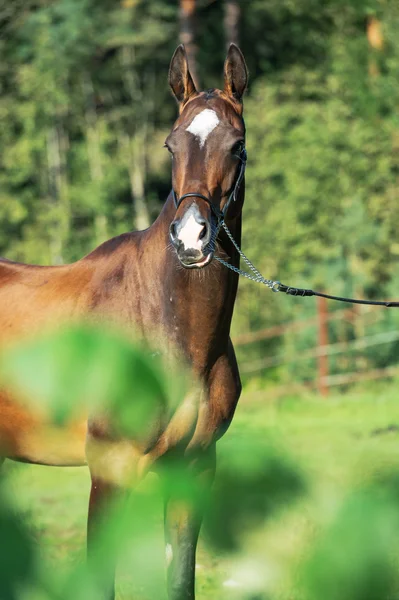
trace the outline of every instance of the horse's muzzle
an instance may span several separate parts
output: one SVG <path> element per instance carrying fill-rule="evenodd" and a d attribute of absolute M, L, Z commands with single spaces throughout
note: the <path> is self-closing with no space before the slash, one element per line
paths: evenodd
<path fill-rule="evenodd" d="M 211 238 L 211 223 L 201 215 L 197 204 L 192 204 L 185 212 L 182 217 L 176 219 L 171 223 L 169 233 L 172 244 L 176 250 L 179 259 L 182 265 L 186 268 L 201 268 L 209 264 L 213 257 L 213 252 L 211 252 L 209 246 Z"/>
<path fill-rule="evenodd" d="M 178 254 L 179 261 L 185 268 L 190 269 L 199 269 L 204 267 L 208 265 L 212 261 L 213 257 L 213 252 L 206 255 L 202 255 L 199 257 L 194 257 L 189 255 L 187 256 Z"/>

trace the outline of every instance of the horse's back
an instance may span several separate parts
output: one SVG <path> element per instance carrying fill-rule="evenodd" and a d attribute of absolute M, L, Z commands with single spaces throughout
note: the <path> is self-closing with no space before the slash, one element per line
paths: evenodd
<path fill-rule="evenodd" d="M 12 341 L 30 337 L 43 330 L 59 324 L 64 320 L 73 319 L 75 315 L 81 313 L 85 307 L 88 284 L 92 276 L 92 269 L 75 263 L 71 265 L 54 267 L 44 267 L 13 262 L 1 259 L 0 264 L 0 348 L 4 349 L 5 345 Z"/>

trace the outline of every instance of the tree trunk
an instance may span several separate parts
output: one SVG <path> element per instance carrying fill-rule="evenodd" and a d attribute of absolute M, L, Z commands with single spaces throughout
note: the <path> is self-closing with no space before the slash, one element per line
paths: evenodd
<path fill-rule="evenodd" d="M 69 192 L 69 186 L 67 172 L 67 155 L 69 147 L 69 138 L 68 133 L 60 122 L 57 129 L 58 133 L 60 160 L 59 181 L 61 216 L 60 214 L 61 225 L 60 223 L 62 246 L 62 251 L 68 242 L 70 230 L 71 218 L 71 208 Z"/>
<path fill-rule="evenodd" d="M 96 202 L 97 206 L 94 219 L 96 244 L 100 244 L 108 238 L 108 222 L 106 214 L 105 200 L 102 188 L 103 172 L 101 145 L 101 124 L 96 112 L 94 101 L 94 90 L 90 77 L 87 73 L 83 82 L 86 104 L 85 115 L 87 148 L 90 174 L 93 185 L 93 190 L 96 197 Z"/>
<path fill-rule="evenodd" d="M 133 46 L 123 46 L 121 55 L 123 70 L 124 83 L 131 98 L 132 106 L 132 123 L 137 114 L 133 136 L 123 128 L 119 137 L 120 143 L 124 150 L 123 154 L 126 159 L 126 165 L 129 176 L 132 201 L 133 226 L 138 230 L 146 229 L 150 224 L 150 217 L 145 196 L 145 189 L 147 174 L 148 130 L 149 113 L 153 108 L 153 102 L 150 94 L 143 93 L 143 85 L 139 78 L 135 69 L 135 55 Z M 154 88 L 153 93 L 157 93 Z"/>
<path fill-rule="evenodd" d="M 240 6 L 238 0 L 225 0 L 224 7 L 224 30 L 227 49 L 232 42 L 239 46 L 239 28 L 241 12 Z"/>
<path fill-rule="evenodd" d="M 191 75 L 198 90 L 199 84 L 197 64 L 197 47 L 195 42 L 196 32 L 196 0 L 180 0 L 180 40 L 184 45 L 187 53 Z"/>
<path fill-rule="evenodd" d="M 145 157 L 143 153 L 142 160 L 138 161 L 138 153 L 133 153 L 133 159 L 129 169 L 129 176 L 132 196 L 134 201 L 134 211 L 135 229 L 142 230 L 148 228 L 150 225 L 150 218 L 145 198 Z M 143 132 L 139 132 L 135 136 L 133 143 L 137 143 L 138 136 L 142 136 Z"/>
<path fill-rule="evenodd" d="M 52 225 L 50 235 L 50 259 L 52 264 L 63 264 L 63 249 L 68 239 L 70 224 L 70 207 L 69 192 L 66 168 L 66 154 L 68 146 L 68 138 L 60 121 L 49 129 L 47 136 L 48 187 L 52 205 L 51 213 L 53 214 L 54 222 Z"/>
<path fill-rule="evenodd" d="M 383 51 L 384 41 L 381 22 L 375 17 L 373 16 L 368 18 L 366 26 L 367 36 L 370 48 L 377 51 Z M 369 73 L 371 77 L 375 77 L 379 75 L 379 70 L 375 56 L 371 55 L 369 61 Z"/>
<path fill-rule="evenodd" d="M 129 176 L 130 186 L 132 198 L 133 218 L 133 228 L 140 230 L 148 228 L 150 224 L 150 217 L 145 197 L 146 163 L 146 155 L 143 150 L 147 135 L 144 127 L 136 131 L 133 137 L 126 133 L 121 134 L 119 138 L 119 143 L 126 161 L 126 166 Z"/>

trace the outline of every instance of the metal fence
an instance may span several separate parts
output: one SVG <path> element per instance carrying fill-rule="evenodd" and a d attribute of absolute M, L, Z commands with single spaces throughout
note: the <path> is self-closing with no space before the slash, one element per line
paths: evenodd
<path fill-rule="evenodd" d="M 260 373 L 277 366 L 290 363 L 298 363 L 304 360 L 317 359 L 317 377 L 312 387 L 316 387 L 321 395 L 327 396 L 330 387 L 349 384 L 369 380 L 392 377 L 399 374 L 399 364 L 382 368 L 371 368 L 344 373 L 330 374 L 329 356 L 341 354 L 351 351 L 358 351 L 375 346 L 394 342 L 399 340 L 399 330 L 397 329 L 366 335 L 347 341 L 330 343 L 328 326 L 330 322 L 345 320 L 354 323 L 362 323 L 361 329 L 366 330 L 368 324 L 378 321 L 382 314 L 380 307 L 357 307 L 329 312 L 327 299 L 318 298 L 316 315 L 305 319 L 299 320 L 244 334 L 235 337 L 234 342 L 236 347 L 248 346 L 254 343 L 288 334 L 299 332 L 309 327 L 316 326 L 315 346 L 299 353 L 281 353 L 240 364 L 240 371 L 244 374 Z"/>

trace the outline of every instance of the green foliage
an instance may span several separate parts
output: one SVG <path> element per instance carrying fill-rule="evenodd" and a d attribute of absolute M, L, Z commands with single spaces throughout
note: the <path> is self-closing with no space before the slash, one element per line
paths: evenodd
<path fill-rule="evenodd" d="M 218 472 L 205 526 L 205 540 L 218 552 L 227 551 L 233 561 L 236 587 L 223 593 L 218 586 L 206 597 L 281 600 L 291 597 L 308 600 L 324 597 L 328 600 L 388 599 L 396 596 L 399 586 L 397 565 L 399 558 L 398 459 L 396 454 L 398 408 L 395 389 L 390 392 L 376 388 L 370 396 L 338 398 L 322 404 L 319 399 L 305 399 L 274 404 L 248 403 L 242 408 L 228 438 L 220 443 Z M 55 564 L 49 569 L 29 526 L 17 518 L 14 505 L 25 505 L 31 511 L 31 490 L 27 480 L 22 484 L 20 498 L 15 502 L 4 478 L 0 483 L 0 536 L 6 541 L 0 554 L 0 596 L 6 600 L 45 599 L 84 600 L 98 598 L 106 583 L 111 553 L 118 552 L 133 571 L 138 594 L 123 593 L 122 597 L 165 598 L 165 589 L 162 544 L 159 522 L 153 516 L 160 508 L 157 487 L 153 481 L 109 507 L 98 534 L 96 552 L 89 566 L 75 560 L 62 569 Z M 105 385 L 109 393 L 106 401 L 114 416 L 119 415 L 118 384 L 130 395 L 140 387 L 147 400 L 154 393 L 168 394 L 166 375 L 153 366 L 153 357 L 141 352 L 141 371 L 134 370 L 140 351 L 118 334 L 76 327 L 14 351 L 7 360 L 7 378 L 22 374 L 26 388 L 48 395 L 53 417 L 58 422 L 57 402 L 62 402 L 65 419 L 73 414 L 75 393 L 80 398 Z M 185 467 L 172 457 L 162 468 L 167 488 L 186 500 L 197 500 L 201 490 L 193 485 Z M 126 360 L 132 360 L 134 378 L 124 372 L 124 383 L 104 381 L 104 371 L 120 373 L 118 365 Z M 57 388 L 65 387 L 64 366 L 77 370 L 80 385 L 73 381 L 61 394 Z M 73 520 L 75 508 L 58 491 L 66 518 Z M 34 487 L 43 486 L 44 471 L 54 472 L 40 467 L 22 467 L 36 470 Z M 54 373 L 40 388 L 44 360 Z M 135 426 L 124 430 L 136 433 L 137 415 L 123 413 L 123 422 L 135 421 Z M 41 502 L 46 512 L 53 510 L 48 503 L 54 492 Z M 51 475 L 46 486 L 52 491 L 58 476 Z M 47 525 L 41 524 L 35 536 L 40 541 Z M 142 425 L 152 419 L 154 414 L 142 413 Z M 82 347 L 82 355 L 72 356 L 78 342 Z M 141 380 L 141 372 L 148 372 L 145 385 Z M 80 487 L 73 478 L 76 492 Z M 82 494 L 80 501 L 88 504 Z"/>
<path fill-rule="evenodd" d="M 35 406 L 46 409 L 57 425 L 63 426 L 67 420 L 78 417 L 85 411 L 115 414 L 114 426 L 120 433 L 142 435 L 147 423 L 164 415 L 171 415 L 184 398 L 187 387 L 186 378 L 170 364 L 166 367 L 160 355 L 154 354 L 140 346 L 133 346 L 128 339 L 111 330 L 99 330 L 87 325 L 63 330 L 14 349 L 2 358 L 1 368 L 3 380 L 22 397 Z"/>
<path fill-rule="evenodd" d="M 17 4 L 11 12 L 8 24 L 13 34 L 1 40 L 3 53 L 7 58 L 0 73 L 1 98 L 0 112 L 4 126 L 0 135 L 2 154 L 0 174 L 2 218 L 0 251 L 15 259 L 41 263 L 69 261 L 78 258 L 104 238 L 120 232 L 121 221 L 123 230 L 130 229 L 135 217 L 130 208 L 134 203 L 129 176 L 132 161 L 137 159 L 128 150 L 140 139 L 144 162 L 150 159 L 147 138 L 157 118 L 172 117 L 173 103 L 164 108 L 168 92 L 167 86 L 158 86 L 158 77 L 166 73 L 173 46 L 176 8 L 164 1 L 115 3 L 67 0 L 43 3 L 40 7 Z M 157 87 L 164 92 L 154 94 Z"/>
<path fill-rule="evenodd" d="M 270 67 L 267 76 L 261 77 L 253 86 L 245 107 L 248 132 L 248 163 L 243 228 L 243 248 L 265 276 L 299 287 L 311 288 L 339 295 L 373 298 L 388 298 L 397 296 L 398 250 L 396 233 L 399 225 L 398 200 L 397 104 L 399 99 L 399 83 L 396 75 L 399 63 L 399 48 L 393 36 L 399 17 L 397 8 L 393 3 L 364 5 L 356 2 L 305 2 L 281 4 L 280 10 L 262 2 L 263 10 L 279 19 L 282 13 L 294 20 L 299 29 L 292 44 L 304 42 L 302 49 L 287 64 Z M 250 282 L 241 281 L 239 301 L 241 308 L 236 315 L 233 329 L 237 333 L 278 323 L 303 319 L 316 313 L 313 300 L 285 298 L 259 290 Z M 381 19 L 385 44 L 382 51 L 370 49 L 364 30 L 365 19 L 374 13 Z M 314 329 L 284 339 L 278 352 L 293 355 L 315 345 Z M 289 380 L 313 381 L 315 376 L 314 361 L 279 369 L 279 378 Z M 397 361 L 394 345 L 371 349 L 364 357 L 366 365 L 380 366 Z M 272 340 L 238 353 L 244 362 L 277 352 L 277 342 Z M 346 330 L 334 323 L 330 328 L 330 341 L 344 341 L 357 335 L 355 328 L 347 325 Z M 397 313 L 382 315 L 374 332 L 397 328 L 399 320 Z M 346 371 L 345 366 L 332 362 L 333 372 Z M 340 307 L 330 302 L 330 311 Z M 309 44 L 316 52 L 308 55 Z M 309 30 L 300 31 L 306 21 Z"/>
<path fill-rule="evenodd" d="M 266 276 L 299 286 L 320 288 L 347 295 L 380 297 L 397 296 L 399 211 L 398 192 L 399 11 L 397 3 L 353 0 L 256 0 L 242 4 L 241 30 L 242 46 L 252 76 L 245 107 L 248 138 L 247 198 L 244 213 L 244 249 Z M 59 263 L 78 259 L 106 237 L 125 231 L 156 215 L 170 188 L 169 162 L 161 147 L 176 111 L 165 82 L 169 60 L 177 41 L 178 4 L 163 0 L 98 1 L 46 0 L 42 2 L 0 2 L 0 122 L 0 252 L 11 259 L 42 263 Z M 254 426 L 244 422 L 245 435 L 221 446 L 221 465 L 205 531 L 213 547 L 232 553 L 243 565 L 246 588 L 236 592 L 240 598 L 360 599 L 381 600 L 398 595 L 398 517 L 397 478 L 390 473 L 357 486 L 377 453 L 383 464 L 397 454 L 395 403 L 384 408 L 372 399 L 368 404 L 369 422 L 364 424 L 365 404 L 350 404 L 341 414 L 335 404 L 269 408 Z M 115 333 L 75 328 L 16 349 L 2 361 L 1 376 L 24 397 L 50 410 L 55 424 L 61 426 L 83 409 L 110 412 L 117 433 L 140 435 L 158 415 L 172 414 L 186 390 L 186 374 L 172 372 L 160 359 Z M 12 505 L 2 480 L 0 491 L 0 539 L 8 541 L 0 558 L 0 596 L 6 600 L 57 598 L 96 598 L 108 565 L 108 551 L 118 546 L 137 566 L 138 587 L 147 589 L 151 598 L 162 598 L 165 589 L 160 541 L 149 523 L 157 502 L 152 487 L 141 489 L 123 506 L 116 504 L 101 532 L 93 570 L 79 564 L 63 575 L 44 568 L 31 534 L 10 509 Z M 233 332 L 237 333 L 314 315 L 313 302 L 279 297 L 242 280 Z M 200 76 L 205 86 L 220 86 L 223 45 L 221 39 L 222 3 L 199 1 Z M 293 529 L 300 540 L 297 558 L 282 560 L 274 570 L 263 539 L 252 549 L 257 530 L 262 537 L 270 524 L 283 529 L 282 544 L 292 545 L 283 521 L 300 500 L 307 505 Z M 273 353 L 299 356 L 315 342 L 312 328 L 280 341 L 270 340 L 238 352 L 247 361 Z M 396 361 L 397 343 L 366 350 L 360 358 L 348 356 L 331 360 L 333 371 L 386 366 Z M 268 379 L 313 381 L 314 362 L 305 360 L 269 371 Z M 170 463 L 168 485 L 189 500 L 201 494 L 178 463 Z M 380 19 L 384 40 L 382 50 L 370 48 L 364 27 L 371 16 Z M 399 312 L 382 314 L 368 325 L 369 333 L 399 329 Z M 357 336 L 356 323 L 340 323 L 329 328 L 332 341 L 350 340 Z M 276 427 L 282 417 L 287 449 L 265 437 L 264 427 Z M 271 572 L 296 583 L 286 595 L 263 572 Z M 320 485 L 327 464 L 344 491 L 339 494 L 331 484 Z M 349 462 L 355 489 L 347 489 L 342 481 Z M 250 547 L 260 568 L 245 566 Z M 309 520 L 308 512 L 315 514 L 310 535 L 301 524 Z M 386 431 L 385 451 L 374 441 Z M 306 470 L 300 460 L 307 451 L 308 459 Z M 319 480 L 308 483 L 316 471 Z M 329 497 L 328 511 L 322 494 Z"/>
<path fill-rule="evenodd" d="M 337 600 L 343 597 L 353 600 L 371 600 L 395 597 L 399 582 L 397 573 L 398 539 L 399 528 L 398 493 L 396 475 L 392 473 L 385 481 L 378 481 L 354 494 L 345 503 L 333 521 L 322 534 L 312 549 L 312 555 L 304 567 L 304 575 L 307 599 L 312 600 L 322 597 L 330 600 Z"/>
<path fill-rule="evenodd" d="M 134 346 L 119 333 L 92 328 L 75 326 L 52 334 L 13 349 L 1 360 L 1 384 L 25 399 L 29 409 L 43 411 L 54 424 L 60 427 L 88 411 L 94 418 L 105 413 L 109 419 L 115 435 L 125 439 L 127 435 L 137 441 L 162 419 L 171 418 L 174 410 L 183 400 L 188 388 L 185 375 L 174 371 L 144 349 Z M 142 582 L 154 597 L 159 597 L 164 587 L 163 562 L 153 561 L 158 540 L 151 528 L 150 515 L 156 502 L 153 488 L 136 490 L 126 501 L 125 494 L 117 495 L 100 522 L 95 553 L 87 567 L 81 565 L 59 580 L 45 576 L 33 546 L 23 526 L 18 525 L 7 504 L 0 495 L 0 535 L 14 538 L 4 567 L 4 577 L 0 579 L 0 597 L 23 600 L 14 588 L 18 580 L 20 587 L 28 586 L 39 596 L 44 591 L 66 600 L 96 598 L 106 585 L 110 558 L 114 554 L 126 555 L 139 565 Z M 274 448 L 255 444 L 243 439 L 240 444 L 225 448 L 215 499 L 210 515 L 208 534 L 213 544 L 230 551 L 239 549 L 242 531 L 252 530 L 283 505 L 305 491 L 302 476 L 292 461 Z M 201 485 L 193 480 L 185 462 L 171 456 L 162 466 L 162 477 L 164 488 L 186 502 L 197 503 L 202 493 Z"/>
<path fill-rule="evenodd" d="M 399 47 L 397 33 L 399 22 L 398 3 L 354 0 L 258 0 L 241 4 L 241 41 L 251 75 L 245 110 L 248 133 L 247 197 L 244 212 L 244 248 L 265 275 L 290 284 L 325 289 L 340 294 L 374 298 L 396 297 L 398 273 L 398 155 Z M 62 263 L 78 259 L 104 239 L 136 227 L 145 227 L 158 213 L 170 189 L 169 160 L 161 146 L 177 112 L 167 86 L 168 63 L 178 38 L 178 4 L 163 0 L 98 1 L 56 0 L 40 2 L 15 2 L 0 11 L 0 49 L 4 58 L 0 67 L 0 252 L 9 258 L 34 263 Z M 242 280 L 233 334 L 314 315 L 313 301 L 279 297 Z M 198 0 L 199 73 L 204 86 L 221 86 L 224 48 L 222 41 L 223 3 Z M 267 341 L 245 350 L 239 358 L 255 359 L 280 352 L 300 353 L 315 343 L 312 330 L 288 339 Z M 270 379 L 310 381 L 315 379 L 314 361 L 267 372 Z M 385 366 L 395 361 L 395 346 L 389 345 L 364 354 L 359 360 L 369 367 Z M 371 47 L 365 31 L 371 16 L 380 20 L 383 42 L 381 49 Z M 349 323 L 346 328 L 331 326 L 332 340 L 345 341 L 359 334 Z M 398 327 L 399 316 L 382 318 L 378 326 L 380 331 Z M 331 362 L 335 373 L 344 370 L 343 362 Z"/>
<path fill-rule="evenodd" d="M 303 476 L 290 457 L 286 455 L 267 440 L 255 439 L 251 440 L 246 437 L 241 439 L 235 438 L 233 443 L 224 443 L 219 458 L 219 474 L 215 487 L 208 519 L 205 524 L 205 530 L 209 540 L 217 549 L 231 552 L 239 550 L 244 532 L 251 531 L 264 524 L 265 520 L 273 517 L 287 505 L 303 493 L 305 488 Z"/>
<path fill-rule="evenodd" d="M 11 508 L 11 503 L 6 492 L 3 477 L 0 481 L 0 530 L 2 538 L 7 544 L 7 551 L 1 551 L 0 570 L 0 587 L 1 597 L 5 600 L 15 600 L 20 597 L 20 591 L 29 586 L 36 580 L 36 571 L 38 562 L 35 550 L 26 528 L 22 525 L 19 518 Z"/>

